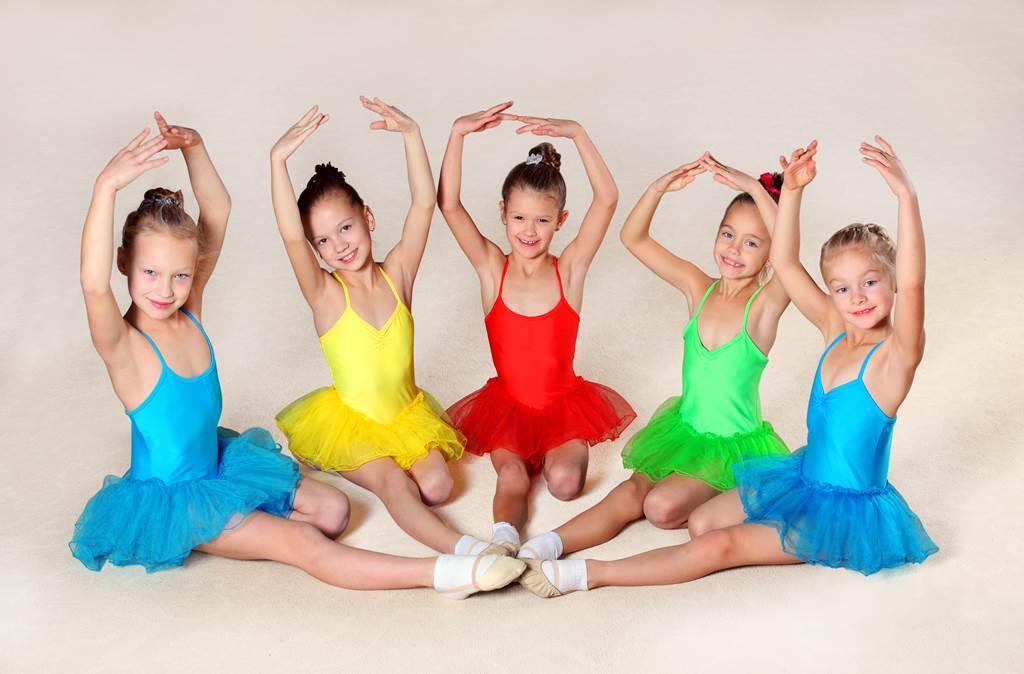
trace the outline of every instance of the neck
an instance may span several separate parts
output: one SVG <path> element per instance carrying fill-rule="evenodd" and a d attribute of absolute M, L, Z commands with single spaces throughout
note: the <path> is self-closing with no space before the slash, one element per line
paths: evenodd
<path fill-rule="evenodd" d="M 732 298 L 749 294 L 756 290 L 757 286 L 757 281 L 756 277 L 747 277 L 738 279 L 722 278 L 716 287 L 716 291 L 721 295 L 727 298 Z"/>
<path fill-rule="evenodd" d="M 866 344 L 876 344 L 880 342 L 891 334 L 892 328 L 890 318 L 886 318 L 870 329 L 864 329 L 848 324 L 844 325 L 846 343 L 852 347 L 860 346 Z"/>
<path fill-rule="evenodd" d="M 189 320 L 180 309 L 163 319 L 155 319 L 149 316 L 143 311 L 133 302 L 123 317 L 126 321 L 141 331 L 148 333 L 160 332 L 169 328 L 173 328 L 177 326 L 181 320 Z"/>
<path fill-rule="evenodd" d="M 512 254 L 510 255 L 509 266 L 513 268 L 520 274 L 527 277 L 531 277 L 554 264 L 552 255 L 547 251 L 542 255 L 530 259 L 522 257 L 513 250 Z"/>
<path fill-rule="evenodd" d="M 369 257 L 366 263 L 359 270 L 335 270 L 347 286 L 373 290 L 382 279 L 376 272 L 377 264 Z"/>

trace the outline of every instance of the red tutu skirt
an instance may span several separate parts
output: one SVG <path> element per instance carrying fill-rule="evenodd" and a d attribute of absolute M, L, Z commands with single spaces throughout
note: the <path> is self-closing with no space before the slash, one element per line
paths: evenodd
<path fill-rule="evenodd" d="M 510 451 L 521 457 L 532 471 L 540 470 L 547 452 L 571 440 L 580 439 L 592 446 L 603 441 L 616 439 L 637 415 L 628 402 L 612 389 L 577 376 L 577 386 L 542 408 L 528 407 L 511 397 L 498 377 L 493 377 L 481 388 L 452 405 L 448 410 L 452 422 L 467 438 L 466 451 L 481 456 L 499 448 Z"/>

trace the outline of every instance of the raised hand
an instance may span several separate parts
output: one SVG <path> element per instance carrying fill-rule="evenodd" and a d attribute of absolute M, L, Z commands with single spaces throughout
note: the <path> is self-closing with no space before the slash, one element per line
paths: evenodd
<path fill-rule="evenodd" d="M 329 115 L 319 112 L 318 106 L 314 105 L 275 143 L 271 150 L 271 160 L 287 160 L 312 133 L 329 119 Z"/>
<path fill-rule="evenodd" d="M 814 158 L 817 151 L 817 141 L 813 140 L 806 148 L 797 148 L 791 155 L 788 161 L 784 156 L 780 156 L 780 164 L 784 171 L 783 190 L 794 190 L 801 189 L 811 182 L 816 175 L 816 165 Z"/>
<path fill-rule="evenodd" d="M 680 190 L 695 180 L 698 175 L 709 169 L 702 163 L 702 158 L 695 161 L 680 166 L 657 179 L 651 186 L 654 191 L 661 194 Z"/>
<path fill-rule="evenodd" d="M 518 115 L 514 118 L 525 125 L 516 130 L 517 134 L 529 133 L 546 136 L 561 137 L 572 139 L 582 128 L 577 121 Z"/>
<path fill-rule="evenodd" d="M 164 164 L 169 161 L 169 157 L 165 156 L 151 159 L 153 155 L 167 147 L 167 140 L 162 136 L 155 137 L 147 141 L 143 141 L 149 133 L 149 129 L 144 129 L 113 157 L 99 174 L 96 182 L 97 186 L 106 187 L 116 190 L 122 189 L 143 173 L 151 169 Z"/>
<path fill-rule="evenodd" d="M 169 125 L 164 117 L 158 111 L 153 114 L 160 134 L 167 140 L 166 150 L 176 150 L 191 147 L 200 144 L 202 141 L 200 134 L 195 130 L 187 127 Z"/>
<path fill-rule="evenodd" d="M 757 179 L 737 169 L 722 164 L 707 151 L 698 160 L 701 166 L 712 173 L 715 181 L 735 190 L 748 193 L 755 189 L 760 184 Z"/>
<path fill-rule="evenodd" d="M 457 118 L 453 124 L 453 133 L 462 136 L 496 127 L 506 120 L 517 120 L 519 116 L 503 113 L 513 105 L 513 101 L 506 101 L 484 110 Z"/>
<path fill-rule="evenodd" d="M 893 192 L 898 197 L 903 197 L 913 195 L 915 190 L 902 164 L 895 154 L 890 144 L 882 136 L 875 135 L 874 139 L 881 147 L 875 146 L 865 142 L 861 143 L 859 151 L 863 156 L 863 162 L 877 169 Z"/>
<path fill-rule="evenodd" d="M 363 107 L 380 115 L 384 118 L 370 123 L 370 129 L 379 130 L 395 131 L 405 133 L 417 130 L 418 124 L 398 108 L 385 103 L 375 96 L 372 100 L 360 95 L 360 101 Z"/>

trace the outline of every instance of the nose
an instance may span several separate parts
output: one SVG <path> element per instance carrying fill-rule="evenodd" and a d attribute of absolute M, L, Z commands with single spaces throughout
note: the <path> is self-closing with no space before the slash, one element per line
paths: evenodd
<path fill-rule="evenodd" d="M 169 275 L 163 277 L 163 281 L 160 285 L 158 289 L 160 297 L 167 298 L 173 297 L 173 288 L 172 281 L 173 277 Z"/>

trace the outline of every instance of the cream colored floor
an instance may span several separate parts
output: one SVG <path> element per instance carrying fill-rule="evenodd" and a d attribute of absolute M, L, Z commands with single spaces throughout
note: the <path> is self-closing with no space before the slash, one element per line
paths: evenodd
<path fill-rule="evenodd" d="M 1021 667 L 1022 547 L 1019 426 L 1023 146 L 1020 139 L 1022 6 L 1018 3 L 855 3 L 827 10 L 818 2 L 691 4 L 674 3 L 461 3 L 411 9 L 404 3 L 150 3 L 3 3 L 1 8 L 3 225 L 0 389 L 7 484 L 1 502 L 1 671 L 763 671 L 1006 671 Z M 645 419 L 662 399 L 678 391 L 684 302 L 624 252 L 614 233 L 646 183 L 710 147 L 721 159 L 754 172 L 771 169 L 778 152 L 820 138 L 819 178 L 806 194 L 805 261 L 829 233 L 852 220 L 895 225 L 895 202 L 878 176 L 858 163 L 857 142 L 881 131 L 899 150 L 919 189 L 929 244 L 928 351 L 896 431 L 890 475 L 942 549 L 923 566 L 870 576 L 813 567 L 743 568 L 679 587 L 600 590 L 542 603 L 517 588 L 459 603 L 422 591 L 363 593 L 334 590 L 284 566 L 195 556 L 185 568 L 149 576 L 137 568 L 86 572 L 65 547 L 76 517 L 105 474 L 124 471 L 130 431 L 88 338 L 77 281 L 80 228 L 95 173 L 158 109 L 203 133 L 235 201 L 230 238 L 206 302 L 206 326 L 215 341 L 226 401 L 224 425 L 269 425 L 280 406 L 328 380 L 312 327 L 277 238 L 269 200 L 267 152 L 278 135 L 315 101 L 333 118 L 292 160 L 295 179 L 303 182 L 316 162 L 330 159 L 345 170 L 378 214 L 377 255 L 394 243 L 407 201 L 401 144 L 396 137 L 365 130 L 372 118 L 356 104 L 361 92 L 393 102 L 420 120 L 436 171 L 453 117 L 513 97 L 519 112 L 581 119 L 608 160 L 622 192 L 619 212 L 589 280 L 576 369 L 623 392 Z M 438 216 L 416 291 L 418 382 L 447 404 L 480 385 L 491 371 L 474 276 Z M 802 443 L 805 402 L 821 339 L 794 309 L 789 311 L 763 382 L 764 413 L 794 447 Z M 706 178 L 665 201 L 654 231 L 671 248 L 709 267 L 713 230 L 730 192 Z M 502 127 L 467 142 L 465 199 L 487 234 L 502 238 L 495 212 L 500 180 L 532 143 Z M 585 494 L 564 504 L 537 490 L 529 532 L 539 533 L 593 503 L 621 479 L 620 442 L 595 448 Z M 324 478 L 348 492 L 356 510 L 347 544 L 419 556 L 427 549 L 403 536 L 372 496 L 336 478 Z M 482 536 L 487 530 L 494 474 L 486 460 L 458 465 L 459 494 L 441 513 L 458 527 Z M 685 532 L 664 532 L 640 522 L 592 555 L 610 558 L 688 539 Z M 559 140 L 569 187 L 570 225 L 555 248 L 568 241 L 586 205 L 587 184 L 571 145 Z M 179 158 L 125 190 L 116 210 L 119 223 L 149 185 L 186 186 L 183 164 Z"/>

